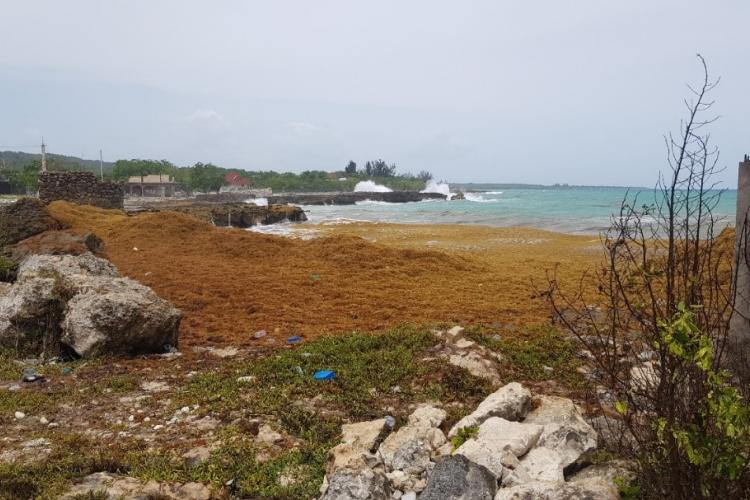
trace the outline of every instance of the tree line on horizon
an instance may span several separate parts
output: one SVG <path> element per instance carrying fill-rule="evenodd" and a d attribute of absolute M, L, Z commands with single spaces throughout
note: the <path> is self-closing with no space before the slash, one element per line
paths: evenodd
<path fill-rule="evenodd" d="M 295 191 L 352 191 L 358 181 L 371 180 L 395 190 L 415 190 L 422 189 L 426 181 L 432 179 L 432 174 L 423 170 L 416 175 L 409 173 L 398 173 L 395 163 L 389 164 L 382 159 L 367 161 L 361 170 L 354 161 L 350 161 L 342 170 L 330 172 L 319 170 L 308 170 L 300 173 L 268 171 L 252 171 L 224 168 L 211 163 L 198 162 L 191 166 L 180 167 L 167 160 L 123 159 L 113 162 L 104 162 L 103 167 L 104 179 L 123 182 L 130 178 L 155 174 L 169 175 L 187 191 L 214 192 L 226 184 L 225 178 L 228 173 L 235 172 L 248 179 L 254 188 L 271 188 L 274 192 Z M 13 152 L 0 152 L 0 181 L 8 182 L 14 194 L 28 194 L 36 191 L 38 176 L 41 169 L 41 155 Z M 74 157 L 49 154 L 47 158 L 47 165 L 50 170 L 99 172 L 99 162 L 94 160 L 84 160 Z"/>
<path fill-rule="evenodd" d="M 216 191 L 226 184 L 225 178 L 228 173 L 236 172 L 249 179 L 253 188 L 271 188 L 274 192 L 293 191 L 352 191 L 357 182 L 364 180 L 372 180 L 396 190 L 421 189 L 426 181 L 432 179 L 430 172 L 422 171 L 417 175 L 406 173 L 398 174 L 396 164 L 388 164 L 382 160 L 368 161 L 363 169 L 357 169 L 356 163 L 352 161 L 341 171 L 328 172 L 320 170 L 308 170 L 300 173 L 268 171 L 250 171 L 239 169 L 228 169 L 209 163 L 200 163 L 187 167 L 179 167 L 165 160 L 118 160 L 114 165 L 112 176 L 114 180 L 125 180 L 130 177 L 157 174 L 169 175 L 188 190 L 205 192 Z"/>

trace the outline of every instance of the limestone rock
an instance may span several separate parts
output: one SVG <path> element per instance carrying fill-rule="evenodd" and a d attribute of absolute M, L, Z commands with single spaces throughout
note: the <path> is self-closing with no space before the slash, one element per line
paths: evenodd
<path fill-rule="evenodd" d="M 445 435 L 437 427 L 445 417 L 446 411 L 429 406 L 420 406 L 409 418 L 409 424 L 401 428 L 396 432 L 388 436 L 379 447 L 378 454 L 389 472 L 395 470 L 403 470 L 412 475 L 420 474 L 430 467 L 432 453 L 437 450 L 447 442 Z"/>
<path fill-rule="evenodd" d="M 614 483 L 615 478 L 619 478 L 627 482 L 631 482 L 636 479 L 635 468 L 637 464 L 623 460 L 613 460 L 606 463 L 591 465 L 573 474 L 569 479 L 571 483 L 593 478 L 597 478 L 609 481 Z"/>
<path fill-rule="evenodd" d="M 258 434 L 256 438 L 259 442 L 271 445 L 283 441 L 284 437 L 276 431 L 268 424 L 264 424 L 260 426 Z"/>
<path fill-rule="evenodd" d="M 247 228 L 258 225 L 267 225 L 286 221 L 293 222 L 303 222 L 307 220 L 304 210 L 297 206 L 273 204 L 266 206 L 259 206 L 242 202 L 219 202 L 195 200 L 169 200 L 156 202 L 145 203 L 144 208 L 149 210 L 158 211 L 166 210 L 180 212 L 220 227 L 230 227 Z"/>
<path fill-rule="evenodd" d="M 446 331 L 434 331 L 435 335 L 444 342 L 445 346 L 440 355 L 447 360 L 450 364 L 464 369 L 476 377 L 487 379 L 497 385 L 500 384 L 499 368 L 497 361 L 502 357 L 475 342 L 464 337 L 464 329 L 458 325 Z"/>
<path fill-rule="evenodd" d="M 454 452 L 463 455 L 474 462 L 487 468 L 500 480 L 506 467 L 513 468 L 518 462 L 516 458 L 524 455 L 536 444 L 543 430 L 543 426 L 508 421 L 498 417 L 490 417 L 479 428 L 478 436 L 474 439 L 469 439 Z"/>
<path fill-rule="evenodd" d="M 564 480 L 564 458 L 556 450 L 540 447 L 530 450 L 520 461 L 522 470 L 533 480 L 540 481 L 551 481 L 555 482 Z"/>
<path fill-rule="evenodd" d="M 497 480 L 501 480 L 507 473 L 506 471 L 513 462 L 519 462 L 514 454 L 508 450 L 494 450 L 486 443 L 482 441 L 472 439 L 467 441 L 454 451 L 455 455 L 461 455 L 466 457 L 473 462 L 486 468 L 494 475 Z"/>
<path fill-rule="evenodd" d="M 330 450 L 327 471 L 331 473 L 337 469 L 344 467 L 355 469 L 367 466 L 370 462 L 375 460 L 374 450 L 382 434 L 387 431 L 386 420 L 384 419 L 342 425 L 342 442 Z"/>
<path fill-rule="evenodd" d="M 62 335 L 61 342 L 69 346 L 79 355 L 85 357 L 107 354 L 137 354 L 164 351 L 165 346 L 176 346 L 181 314 L 172 304 L 160 298 L 149 288 L 133 280 L 126 278 L 93 278 L 81 284 L 81 292 L 68 301 L 62 327 Z"/>
<path fill-rule="evenodd" d="M 475 464 L 462 455 L 454 455 L 443 459 L 435 466 L 430 476 L 426 487 L 420 496 L 420 500 L 493 500 L 497 489 L 496 480 L 492 473 L 483 466 Z"/>
<path fill-rule="evenodd" d="M 499 417 L 511 421 L 519 421 L 525 416 L 528 411 L 531 395 L 529 391 L 518 383 L 514 382 L 502 387 L 482 401 L 474 412 L 463 418 L 452 427 L 448 435 L 450 437 L 455 436 L 460 428 L 481 424 L 491 417 Z"/>
<path fill-rule="evenodd" d="M 477 377 L 486 379 L 497 384 L 500 384 L 500 377 L 494 360 L 475 351 L 468 351 L 449 355 L 448 360 L 450 364 L 464 369 L 473 375 Z"/>
<path fill-rule="evenodd" d="M 211 453 L 211 449 L 205 446 L 201 446 L 192 449 L 182 455 L 188 468 L 194 468 L 198 466 L 207 461 L 210 457 Z"/>
<path fill-rule="evenodd" d="M 497 417 L 491 417 L 480 425 L 477 440 L 481 441 L 489 445 L 492 450 L 509 450 L 517 457 L 524 455 L 529 449 L 535 446 L 540 436 L 543 431 L 543 427 L 535 424 L 513 422 Z"/>
<path fill-rule="evenodd" d="M 391 488 L 385 476 L 382 472 L 366 468 L 357 470 L 345 468 L 340 468 L 333 473 L 328 479 L 328 484 L 326 490 L 320 500 L 386 500 L 391 498 Z"/>
<path fill-rule="evenodd" d="M 379 456 L 385 465 L 388 471 L 397 470 L 403 470 L 412 475 L 419 475 L 429 467 L 432 453 L 446 442 L 445 437 L 440 429 L 417 426 L 405 426 L 389 436 L 381 445 L 378 451 Z"/>
<path fill-rule="evenodd" d="M 425 425 L 431 427 L 439 427 L 447 416 L 447 412 L 444 410 L 428 404 L 424 404 L 418 406 L 412 414 L 408 418 L 408 425 Z"/>
<path fill-rule="evenodd" d="M 119 277 L 119 273 L 116 267 L 107 260 L 97 257 L 90 253 L 85 253 L 80 255 L 31 255 L 20 263 L 18 271 L 18 280 L 42 276 L 57 276 L 61 278 L 74 278 L 80 275 L 86 276 L 91 275 L 98 276 Z"/>
<path fill-rule="evenodd" d="M 601 415 L 588 418 L 587 420 L 597 432 L 598 436 L 602 442 L 615 446 L 627 445 L 631 445 L 635 443 L 635 438 L 623 420 L 618 416 Z"/>
<path fill-rule="evenodd" d="M 104 492 L 108 500 L 141 500 L 145 498 L 155 498 L 175 500 L 210 500 L 211 492 L 208 487 L 199 483 L 160 483 L 152 480 L 144 483 L 134 478 L 102 472 L 98 472 L 85 477 L 81 482 L 75 485 L 62 496 L 61 500 L 70 500 L 99 492 Z"/>
<path fill-rule="evenodd" d="M 168 302 L 160 298 L 149 288 L 135 281 L 120 277 L 116 268 L 110 263 L 89 253 L 78 255 L 31 255 L 19 265 L 17 281 L 5 296 L 0 297 L 0 342 L 35 339 L 41 332 L 69 346 L 78 354 L 83 357 L 104 354 L 137 354 L 153 352 L 163 352 L 166 345 L 176 346 L 181 313 Z"/>
<path fill-rule="evenodd" d="M 18 281 L 9 288 L 6 294 L 0 297 L 0 344 L 12 346 L 20 339 L 24 338 L 27 332 L 43 332 L 47 329 L 50 316 L 54 314 L 55 292 L 56 284 L 54 278 L 39 278 L 32 280 Z"/>
<path fill-rule="evenodd" d="M 630 371 L 630 385 L 632 390 L 642 393 L 647 393 L 655 389 L 658 385 L 659 376 L 657 370 L 657 364 L 652 361 L 648 361 L 639 365 L 633 366 Z"/>
<path fill-rule="evenodd" d="M 541 396 L 537 407 L 526 416 L 524 423 L 544 425 L 544 429 L 539 439 L 538 446 L 554 450 L 561 456 L 563 467 L 572 464 L 584 453 L 596 449 L 597 443 L 597 433 L 585 420 L 579 408 L 570 400 L 565 398 L 549 396 Z"/>
<path fill-rule="evenodd" d="M 420 491 L 424 489 L 425 483 L 421 477 L 411 475 L 402 470 L 394 470 L 394 471 L 386 473 L 386 476 L 393 488 L 400 491 Z"/>
<path fill-rule="evenodd" d="M 506 488 L 501 488 L 497 493 L 494 500 L 594 500 L 617 500 L 621 497 L 616 487 L 612 484 L 597 478 L 592 478 L 573 483 L 541 481 L 530 482 Z"/>
<path fill-rule="evenodd" d="M 14 462 L 27 464 L 40 461 L 46 458 L 51 452 L 50 441 L 44 438 L 37 438 L 22 443 L 20 448 L 7 450 L 0 453 L 0 463 L 5 463 Z"/>

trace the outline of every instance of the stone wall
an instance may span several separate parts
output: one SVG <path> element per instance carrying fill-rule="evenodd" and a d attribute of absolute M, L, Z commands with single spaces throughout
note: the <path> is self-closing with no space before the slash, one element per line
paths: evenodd
<path fill-rule="evenodd" d="M 100 181 L 95 174 L 88 172 L 42 172 L 39 177 L 38 187 L 40 200 L 47 203 L 57 200 L 64 200 L 83 205 L 91 205 L 103 208 L 123 208 L 124 190 L 122 184 Z"/>

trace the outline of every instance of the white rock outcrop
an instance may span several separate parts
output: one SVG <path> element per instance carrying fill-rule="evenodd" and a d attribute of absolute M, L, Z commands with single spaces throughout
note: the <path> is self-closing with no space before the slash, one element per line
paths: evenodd
<path fill-rule="evenodd" d="M 479 426 L 478 434 L 476 438 L 469 439 L 455 450 L 455 454 L 462 454 L 474 462 L 485 467 L 493 473 L 499 481 L 502 478 L 506 469 L 515 469 L 519 462 L 517 458 L 526 454 L 531 448 L 535 446 L 544 428 L 538 425 L 513 422 L 497 417 L 491 417 Z"/>
<path fill-rule="evenodd" d="M 592 478 L 573 483 L 542 481 L 534 481 L 498 490 L 494 500 L 581 500 L 585 499 L 598 500 L 618 500 L 620 496 L 618 490 L 613 483 L 599 478 Z"/>
<path fill-rule="evenodd" d="M 524 423 L 542 425 L 544 429 L 539 439 L 538 446 L 553 450 L 560 456 L 563 468 L 575 462 L 583 454 L 596 449 L 597 445 L 597 433 L 585 420 L 580 409 L 569 399 L 551 396 L 541 396 L 536 399 L 537 407 L 526 416 Z"/>
<path fill-rule="evenodd" d="M 446 418 L 446 411 L 433 405 L 420 405 L 409 417 L 405 425 L 382 440 L 387 433 L 385 419 L 344 425 L 342 443 L 332 449 L 328 472 L 323 489 L 323 499 L 358 499 L 415 498 L 462 500 L 481 498 L 500 500 L 548 500 L 619 499 L 618 489 L 613 482 L 615 477 L 633 478 L 625 462 L 586 467 L 565 480 L 564 470 L 584 453 L 594 450 L 597 444 L 597 433 L 584 419 L 580 408 L 569 399 L 541 395 L 532 402 L 530 392 L 517 383 L 510 383 L 487 397 L 472 414 L 460 420 L 450 431 L 455 436 L 462 427 L 477 426 L 476 433 L 461 433 L 467 439 L 454 450 L 439 427 Z"/>
<path fill-rule="evenodd" d="M 122 278 L 112 264 L 89 253 L 79 255 L 30 255 L 19 266 L 17 280 L 4 296 L 0 296 L 0 343 L 22 343 L 29 338 L 46 336 L 72 348 L 79 356 L 88 357 L 103 354 L 137 354 L 164 351 L 165 346 L 176 346 L 181 313 L 170 303 L 160 298 L 148 287 L 128 278 Z"/>
<path fill-rule="evenodd" d="M 492 417 L 499 417 L 511 421 L 518 421 L 524 418 L 528 412 L 531 399 L 531 392 L 518 383 L 512 382 L 502 387 L 482 401 L 474 412 L 463 418 L 451 428 L 448 434 L 449 439 L 455 436 L 462 427 L 469 427 L 482 424 L 483 422 Z"/>

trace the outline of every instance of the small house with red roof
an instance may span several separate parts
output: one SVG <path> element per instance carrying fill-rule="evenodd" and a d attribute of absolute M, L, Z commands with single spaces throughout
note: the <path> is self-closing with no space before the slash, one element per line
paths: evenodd
<path fill-rule="evenodd" d="M 225 184 L 230 186 L 241 187 L 248 187 L 252 184 L 251 180 L 241 176 L 238 172 L 230 172 L 225 175 L 224 180 Z"/>

